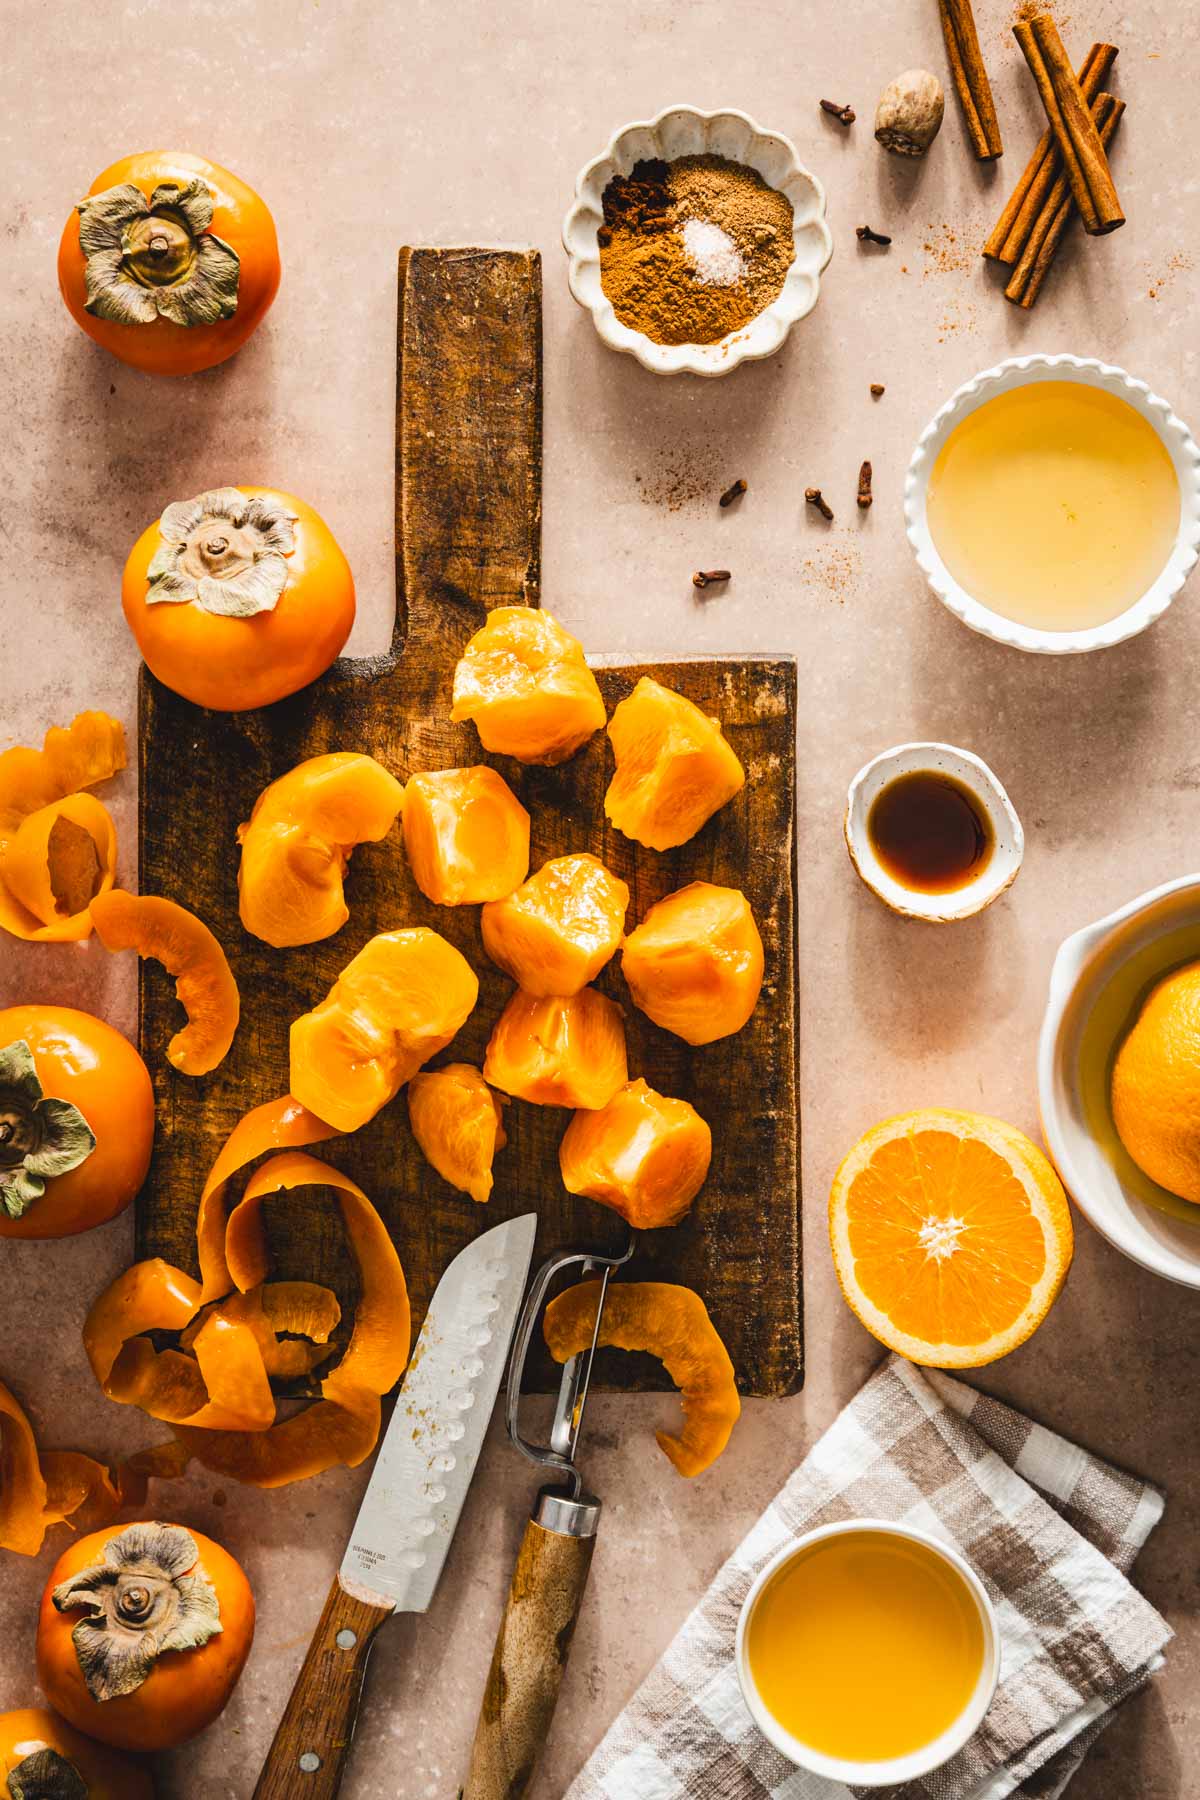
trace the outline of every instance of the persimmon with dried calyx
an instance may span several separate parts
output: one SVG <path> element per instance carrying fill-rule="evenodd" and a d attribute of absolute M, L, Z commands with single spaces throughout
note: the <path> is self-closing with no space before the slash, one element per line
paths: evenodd
<path fill-rule="evenodd" d="M 588 986 L 573 997 L 534 996 L 517 989 L 491 1033 L 483 1067 L 483 1078 L 506 1094 L 542 1105 L 595 1108 L 604 1106 L 628 1078 L 623 1017 L 619 1005 Z"/>
<path fill-rule="evenodd" d="M 685 1215 L 705 1179 L 711 1159 L 711 1128 L 687 1101 L 662 1096 L 640 1078 L 624 1085 L 602 1109 L 576 1111 L 559 1147 L 559 1162 L 564 1186 L 569 1193 L 587 1196 L 618 1211 L 636 1230 L 676 1225 Z"/>
<path fill-rule="evenodd" d="M 434 903 L 451 906 L 498 900 L 520 885 L 529 871 L 530 816 L 503 778 L 487 765 L 412 774 L 404 791 L 403 827 L 406 850 L 416 885 Z"/>
<path fill-rule="evenodd" d="M 29 1707 L 0 1714 L 0 1793 L 10 1800 L 153 1800 L 153 1783 L 148 1770 L 130 1758 L 85 1736 L 47 1709 Z"/>
<path fill-rule="evenodd" d="M 451 1185 L 482 1204 L 489 1199 L 493 1186 L 492 1167 L 495 1155 L 506 1143 L 501 1104 L 476 1067 L 465 1063 L 452 1063 L 435 1070 L 415 1074 L 408 1084 L 407 1095 L 410 1122 L 419 1147 L 434 1169 Z"/>
<path fill-rule="evenodd" d="M 208 1073 L 222 1061 L 232 1042 L 240 1018 L 240 1000 L 237 986 L 219 940 L 198 917 L 176 903 L 161 897 L 132 894 L 115 888 L 94 900 L 91 911 L 99 938 L 108 951 L 136 950 L 139 956 L 156 959 L 176 980 L 176 995 L 188 1016 L 188 1022 L 170 1041 L 165 1052 L 171 1064 L 182 1073 L 196 1076 Z"/>
<path fill-rule="evenodd" d="M 572 756 L 605 722 L 605 708 L 596 679 L 586 662 L 581 644 L 545 611 L 525 606 L 494 607 L 481 629 L 473 635 L 455 669 L 451 717 L 453 721 L 473 720 L 485 749 L 529 763 L 555 765 Z"/>
<path fill-rule="evenodd" d="M 324 1001 L 292 1023 L 290 1038 L 290 1090 L 297 1100 L 339 1131 L 354 1131 L 371 1119 L 430 1058 L 449 1044 L 473 1009 L 478 996 L 478 979 L 460 952 L 439 934 L 423 926 L 378 934 L 348 963 Z"/>
<path fill-rule="evenodd" d="M 552 859 L 508 896 L 484 906 L 481 916 L 482 940 L 489 957 L 529 994 L 571 996 L 594 980 L 620 945 L 630 895 L 628 886 L 593 855 L 580 853 Z"/>
<path fill-rule="evenodd" d="M 63 231 L 58 257 L 58 280 L 65 303 L 82 330 L 122 361 L 150 373 L 181 375 L 209 368 L 232 356 L 256 329 L 274 299 L 281 275 L 274 220 L 260 196 L 226 169 L 191 153 L 159 150 L 124 157 L 103 171 L 73 211 Z"/>
<path fill-rule="evenodd" d="M 655 1282 L 633 1283 L 610 1282 L 601 1316 L 598 1345 L 647 1352 L 661 1360 L 680 1391 L 685 1423 L 680 1436 L 656 1432 L 658 1445 L 683 1476 L 700 1475 L 720 1455 L 741 1412 L 733 1367 L 724 1344 L 698 1294 L 683 1286 Z M 554 1359 L 562 1364 L 592 1345 L 601 1282 L 593 1280 L 572 1285 L 548 1304 L 544 1317 L 544 1338 Z"/>
<path fill-rule="evenodd" d="M 720 724 L 681 695 L 644 676 L 614 711 L 608 729 L 617 767 L 604 798 L 604 812 L 611 823 L 626 836 L 650 848 L 661 851 L 684 844 L 745 785 L 745 770 L 722 733 Z"/>
<path fill-rule="evenodd" d="M 349 565 L 326 523 L 306 502 L 270 487 L 228 485 L 171 503 L 135 543 L 122 574 L 122 607 L 147 667 L 163 684 L 197 705 L 226 713 L 266 706 L 308 685 L 328 668 L 343 647 L 355 618 L 355 589 Z"/>
<path fill-rule="evenodd" d="M 637 929 L 627 937 L 622 954 L 622 971 L 635 1004 L 655 1023 L 693 1045 L 707 1044 L 741 1030 L 755 1009 L 762 986 L 764 966 L 762 941 L 746 896 L 739 890 L 695 881 L 652 906 Z"/>
<path fill-rule="evenodd" d="M 319 941 L 336 933 L 349 917 L 343 887 L 351 852 L 359 843 L 380 841 L 390 832 L 404 800 L 401 783 L 370 755 L 340 751 L 304 761 L 264 789 L 238 833 L 241 855 L 238 876 L 240 918 L 248 932 L 275 947 L 292 947 Z"/>
<path fill-rule="evenodd" d="M 176 1524 L 146 1521 L 89 1534 L 65 1551 L 48 1578 L 40 1608 L 35 1653 L 40 1684 L 54 1708 L 87 1736 L 126 1750 L 164 1750 L 183 1743 L 211 1724 L 227 1704 L 248 1657 L 254 1632 L 255 1608 L 250 1584 L 237 1561 L 211 1538 Z"/>
<path fill-rule="evenodd" d="M 116 835 L 108 810 L 86 790 L 113 776 L 127 765 L 122 723 L 101 712 L 80 713 L 68 728 L 52 727 L 46 733 L 42 750 L 20 746 L 0 754 L 0 928 L 26 941 L 80 941 L 94 929 L 89 910 L 90 900 L 113 885 L 116 866 Z"/>
<path fill-rule="evenodd" d="M 146 1177 L 153 1143 L 154 1101 L 149 1073 L 135 1048 L 117 1030 L 91 1015 L 71 1008 L 29 1004 L 0 1010 L 0 1238 L 60 1239 L 108 1222 L 130 1204 Z"/>

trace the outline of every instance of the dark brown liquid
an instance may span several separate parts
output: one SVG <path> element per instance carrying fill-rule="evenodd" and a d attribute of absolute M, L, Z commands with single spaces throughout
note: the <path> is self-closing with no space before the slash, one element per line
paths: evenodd
<path fill-rule="evenodd" d="M 935 771 L 916 771 L 896 778 L 882 789 L 872 805 L 867 824 L 868 836 L 881 864 L 894 880 L 912 890 L 935 894 L 956 891 L 975 878 L 987 864 L 994 844 L 990 823 L 968 790 L 954 778 Z"/>

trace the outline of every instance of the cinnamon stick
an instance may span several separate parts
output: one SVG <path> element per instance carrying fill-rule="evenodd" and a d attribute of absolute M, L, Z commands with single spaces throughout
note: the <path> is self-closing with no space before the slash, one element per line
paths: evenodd
<path fill-rule="evenodd" d="M 1047 195 L 1062 170 L 1062 162 L 1052 128 L 1047 126 L 996 224 L 983 247 L 983 257 L 1011 265 L 1020 260 L 1035 222 L 1043 212 Z M 1094 43 L 1077 73 L 1081 88 L 1090 108 L 1107 81 L 1118 53 L 1117 46 L 1105 43 Z"/>
<path fill-rule="evenodd" d="M 1077 210 L 1066 174 L 1061 172 L 1050 189 L 1041 213 L 1035 223 L 1022 254 L 1005 289 L 1005 298 L 1027 310 L 1034 305 L 1067 228 Z M 1100 141 L 1106 152 L 1125 109 L 1125 102 L 1102 90 L 1096 97 L 1091 111 Z"/>
<path fill-rule="evenodd" d="M 1014 24 L 1013 30 L 1035 80 L 1055 137 L 1076 206 L 1088 234 L 1101 235 L 1118 228 L 1125 220 L 1094 121 L 1053 19 L 1045 13 Z"/>
<path fill-rule="evenodd" d="M 952 77 L 960 101 L 966 127 L 976 157 L 983 162 L 1001 157 L 1003 147 L 990 84 L 980 48 L 970 0 L 938 0 L 942 29 Z"/>

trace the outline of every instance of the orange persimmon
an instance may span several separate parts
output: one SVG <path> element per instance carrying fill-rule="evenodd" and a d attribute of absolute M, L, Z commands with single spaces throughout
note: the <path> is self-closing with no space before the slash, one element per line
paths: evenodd
<path fill-rule="evenodd" d="M 125 156 L 101 172 L 64 226 L 58 254 L 58 282 L 69 312 L 85 333 L 124 362 L 151 373 L 181 375 L 206 369 L 231 357 L 256 329 L 275 297 L 281 274 L 274 220 L 261 197 L 229 171 L 192 153 L 158 150 Z"/>
<path fill-rule="evenodd" d="M 742 1029 L 757 1004 L 764 973 L 763 945 L 747 899 L 740 890 L 695 881 L 652 906 L 637 929 L 627 937 L 622 954 L 622 971 L 635 1004 L 655 1023 L 693 1045 L 708 1044 Z"/>
<path fill-rule="evenodd" d="M 684 844 L 745 785 L 745 770 L 722 734 L 720 724 L 681 695 L 644 676 L 615 710 L 607 728 L 617 766 L 605 796 L 604 810 L 611 823 L 626 836 L 652 849 L 664 850 Z"/>
<path fill-rule="evenodd" d="M 489 957 L 529 994 L 571 996 L 592 982 L 620 945 L 630 888 L 593 855 L 580 853 L 552 859 L 507 897 L 485 904 L 481 916 L 482 940 Z"/>
<path fill-rule="evenodd" d="M 147 666 L 162 683 L 195 704 L 218 711 L 239 711 L 266 706 L 308 685 L 330 666 L 347 639 L 355 618 L 355 589 L 349 565 L 326 523 L 305 501 L 267 486 L 220 487 L 171 504 L 134 544 L 122 576 L 122 609 Z"/>
<path fill-rule="evenodd" d="M 40 750 L 22 746 L 0 753 L 0 928 L 26 941 L 79 941 L 92 933 L 89 899 L 112 886 L 115 877 L 116 836 L 106 807 L 85 791 L 126 767 L 123 727 L 118 720 L 98 711 L 78 714 L 69 727 L 50 727 Z"/>
<path fill-rule="evenodd" d="M 641 1078 L 625 1084 L 602 1109 L 576 1111 L 558 1149 L 563 1185 L 569 1193 L 587 1196 L 618 1211 L 636 1230 L 669 1226 L 681 1221 L 707 1176 L 712 1150 L 711 1128 L 688 1102 L 660 1095 Z"/>
<path fill-rule="evenodd" d="M 499 900 L 524 881 L 529 866 L 530 816 L 500 774 L 484 764 L 468 768 L 439 770 L 411 775 L 403 795 L 403 829 L 405 845 L 414 879 L 424 895 L 435 903 L 450 906 Z"/>
<path fill-rule="evenodd" d="M 290 1090 L 299 1102 L 340 1131 L 354 1131 L 375 1115 L 424 1063 L 450 1042 L 470 1014 L 478 996 L 478 979 L 460 952 L 438 933 L 419 926 L 376 935 L 345 968 L 323 1001 L 292 1023 L 290 1038 Z"/>
<path fill-rule="evenodd" d="M 451 720 L 474 720 L 484 747 L 494 753 L 511 755 L 523 762 L 556 765 L 574 754 L 605 722 L 605 707 L 594 675 L 587 665 L 581 644 L 546 612 L 525 606 L 494 607 L 482 628 L 471 637 L 454 672 Z"/>
<path fill-rule="evenodd" d="M 415 1074 L 408 1084 L 407 1096 L 410 1121 L 415 1139 L 431 1166 L 452 1186 L 481 1203 L 488 1201 L 493 1186 L 492 1167 L 494 1156 L 506 1144 L 501 1103 L 473 1064 L 451 1063 L 436 1070 Z"/>
<path fill-rule="evenodd" d="M 241 852 L 238 876 L 240 918 L 246 930 L 274 947 L 298 946 L 321 940 L 337 932 L 350 916 L 342 890 L 350 854 L 359 843 L 381 841 L 390 830 L 404 800 L 402 784 L 368 754 L 338 752 L 307 759 L 270 784 L 257 798 L 250 817 L 237 831 Z"/>
<path fill-rule="evenodd" d="M 604 1106 L 627 1079 L 626 1045 L 621 1008 L 594 988 L 586 987 L 576 995 L 565 997 L 531 995 L 518 988 L 491 1033 L 482 1070 L 486 1081 L 509 1095 L 543 1105 L 596 1108 Z"/>
<path fill-rule="evenodd" d="M 37 1796 L 84 1794 L 87 1800 L 153 1800 L 154 1790 L 149 1770 L 124 1755 L 90 1739 L 45 1708 L 28 1707 L 0 1714 L 0 1791 L 37 1800 Z"/>
<path fill-rule="evenodd" d="M 176 996 L 187 1014 L 188 1024 L 173 1036 L 166 1049 L 167 1058 L 182 1074 L 204 1075 L 221 1063 L 231 1044 L 240 1018 L 240 1000 L 237 986 L 219 940 L 198 917 L 176 903 L 158 896 L 136 896 L 115 887 L 92 902 L 92 915 L 99 938 L 108 951 L 136 950 L 139 956 L 156 959 L 176 980 Z"/>

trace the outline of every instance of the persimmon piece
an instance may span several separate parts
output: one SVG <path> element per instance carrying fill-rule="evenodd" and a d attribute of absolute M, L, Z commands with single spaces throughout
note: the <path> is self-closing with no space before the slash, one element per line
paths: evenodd
<path fill-rule="evenodd" d="M 687 1101 L 661 1096 L 641 1078 L 624 1085 L 602 1109 L 576 1111 L 559 1148 L 560 1169 L 566 1191 L 593 1199 L 618 1211 L 636 1230 L 676 1225 L 686 1213 L 708 1174 L 712 1145 L 710 1127 Z"/>
<path fill-rule="evenodd" d="M 13 835 L 23 818 L 54 802 L 103 782 L 126 767 L 126 751 L 122 723 L 101 711 L 80 712 L 68 727 L 52 727 L 46 732 L 41 750 L 21 746 L 0 753 L 0 848 Z"/>
<path fill-rule="evenodd" d="M 474 720 L 483 746 L 494 753 L 511 755 L 523 762 L 555 766 L 572 755 L 605 723 L 605 707 L 594 675 L 587 665 L 581 644 L 546 612 L 521 605 L 493 608 L 484 626 L 470 639 L 454 672 L 452 721 Z"/>
<path fill-rule="evenodd" d="M 627 937 L 622 954 L 622 971 L 635 1004 L 656 1024 L 694 1045 L 708 1044 L 742 1029 L 754 1011 L 761 990 L 764 966 L 762 941 L 745 895 L 740 890 L 695 881 L 652 906 L 637 929 Z"/>
<path fill-rule="evenodd" d="M 503 778 L 489 766 L 434 771 L 412 775 L 404 792 L 403 829 L 406 849 L 414 879 L 424 895 L 437 904 L 453 906 L 497 900 L 511 893 L 527 876 L 529 864 L 530 816 Z"/>
<path fill-rule="evenodd" d="M 89 1506 L 97 1517 L 109 1516 L 125 1504 L 132 1486 L 122 1479 L 122 1471 L 112 1471 L 94 1459 L 76 1451 L 39 1451 L 28 1417 L 12 1392 L 0 1381 L 0 1549 L 34 1557 L 41 1550 L 47 1528 L 70 1519 Z"/>
<path fill-rule="evenodd" d="M 493 1185 L 492 1166 L 495 1155 L 506 1143 L 501 1104 L 474 1065 L 454 1062 L 436 1070 L 415 1075 L 408 1084 L 407 1097 L 410 1121 L 415 1139 L 431 1166 L 452 1186 L 482 1204 L 489 1199 Z"/>
<path fill-rule="evenodd" d="M 598 1345 L 647 1352 L 661 1360 L 679 1390 L 685 1423 L 680 1436 L 656 1432 L 658 1445 L 680 1473 L 690 1477 L 703 1473 L 723 1451 L 741 1411 L 732 1362 L 700 1296 L 687 1287 L 656 1282 L 630 1283 L 615 1281 L 609 1285 L 601 1318 Z M 562 1364 L 592 1345 L 601 1282 L 594 1280 L 572 1285 L 548 1304 L 544 1317 L 544 1336 L 553 1358 Z"/>
<path fill-rule="evenodd" d="M 241 1118 L 221 1148 L 202 1189 L 197 1219 L 197 1247 L 201 1278 L 201 1305 L 227 1295 L 233 1283 L 225 1258 L 226 1186 L 235 1173 L 266 1152 L 305 1148 L 334 1136 L 336 1131 L 289 1094 L 259 1105 Z"/>
<path fill-rule="evenodd" d="M 354 1131 L 373 1117 L 423 1064 L 450 1042 L 475 1006 L 479 981 L 460 952 L 438 933 L 419 926 L 376 935 L 347 966 L 324 1001 L 292 1023 L 290 1038 L 292 1095 L 339 1131 Z"/>
<path fill-rule="evenodd" d="M 630 895 L 628 886 L 593 855 L 581 853 L 551 859 L 512 893 L 483 907 L 481 918 L 482 940 L 489 957 L 529 994 L 571 996 L 593 981 L 620 945 Z"/>
<path fill-rule="evenodd" d="M 79 714 L 70 727 L 47 730 L 42 750 L 19 746 L 0 755 L 0 928 L 25 941 L 78 941 L 90 935 L 93 927 L 85 899 L 81 907 L 73 902 L 83 888 L 86 869 L 95 857 L 91 893 L 107 890 L 115 879 L 116 839 L 111 817 L 100 802 L 82 791 L 125 768 L 124 734 L 120 722 L 101 712 Z"/>
<path fill-rule="evenodd" d="M 681 695 L 644 676 L 614 711 L 608 729 L 617 767 L 603 801 L 606 816 L 616 829 L 643 845 L 661 851 L 684 844 L 745 785 L 745 770 L 721 732 L 720 724 Z"/>
<path fill-rule="evenodd" d="M 91 910 L 97 933 L 108 951 L 136 950 L 139 956 L 157 959 L 176 980 L 176 995 L 188 1015 L 188 1024 L 171 1039 L 166 1050 L 167 1059 L 182 1073 L 199 1077 L 217 1067 L 230 1048 L 239 1021 L 240 1000 L 237 986 L 219 941 L 198 917 L 172 901 L 156 896 L 134 895 L 115 887 L 94 900 Z"/>
<path fill-rule="evenodd" d="M 370 755 L 349 752 L 337 752 L 305 760 L 264 789 L 256 801 L 249 821 L 239 828 L 239 913 L 246 930 L 274 947 L 291 947 L 317 942 L 336 933 L 350 916 L 344 895 L 344 880 L 352 850 L 360 843 L 381 841 L 391 829 L 403 803 L 403 785 Z"/>
<path fill-rule="evenodd" d="M 483 1068 L 484 1079 L 507 1094 L 541 1105 L 596 1108 L 604 1106 L 628 1078 L 623 1018 L 619 1005 L 589 986 L 576 995 L 565 997 L 531 995 L 517 989 L 491 1033 Z"/>

